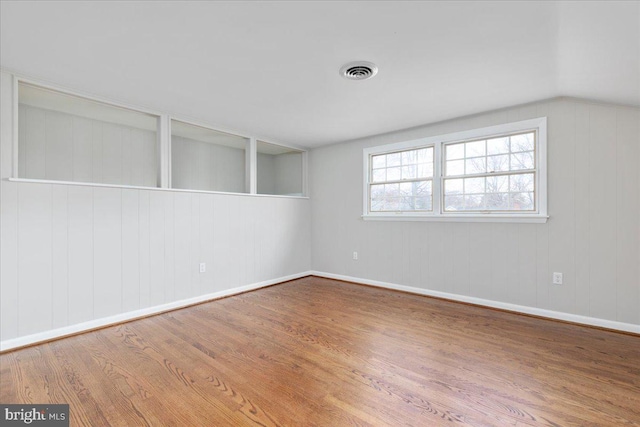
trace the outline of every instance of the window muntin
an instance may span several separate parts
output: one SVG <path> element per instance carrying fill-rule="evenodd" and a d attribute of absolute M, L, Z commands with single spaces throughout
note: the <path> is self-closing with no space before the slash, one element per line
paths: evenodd
<path fill-rule="evenodd" d="M 364 172 L 363 191 L 363 219 L 399 220 L 412 220 L 514 222 L 547 222 L 546 132 L 547 122 L 546 116 L 522 121 L 413 140 L 363 149 Z M 374 185 L 385 185 L 393 178 L 402 182 L 402 170 L 398 171 L 397 157 L 390 159 L 392 164 L 387 164 L 387 159 L 378 156 L 421 149 L 427 147 L 433 147 L 433 172 L 431 178 L 432 210 L 411 210 L 412 206 L 402 206 L 398 203 L 390 203 L 391 208 L 372 206 L 373 199 L 377 194 L 370 189 Z M 400 188 L 390 188 L 391 197 L 401 197 Z"/>
<path fill-rule="evenodd" d="M 416 149 L 406 150 L 373 155 L 370 157 L 369 212 L 410 212 L 433 211 L 433 193 L 434 147 L 422 147 Z"/>
<path fill-rule="evenodd" d="M 461 142 L 444 143 L 443 212 L 481 212 L 485 211 L 506 212 L 536 212 L 535 192 L 536 174 L 536 131 L 521 132 Z"/>

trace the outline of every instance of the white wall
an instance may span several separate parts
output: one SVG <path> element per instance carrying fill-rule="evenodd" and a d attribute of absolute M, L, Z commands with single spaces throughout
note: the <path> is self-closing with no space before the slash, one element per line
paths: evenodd
<path fill-rule="evenodd" d="M 312 202 L 312 267 L 317 271 L 543 309 L 639 325 L 640 321 L 640 109 L 561 99 L 528 105 L 316 149 L 310 153 L 310 195 Z M 362 149 L 368 147 L 532 118 L 548 116 L 548 201 L 550 220 L 545 224 L 403 222 L 364 221 L 360 218 L 362 211 Z M 551 284 L 552 272 L 564 272 L 564 284 L 560 286 Z M 352 260 L 352 251 L 359 251 L 359 261 Z"/>
<path fill-rule="evenodd" d="M 100 121 L 26 105 L 19 105 L 19 174 L 20 178 L 116 184 L 153 187 L 157 186 L 157 137 L 155 132 Z"/>
<path fill-rule="evenodd" d="M 200 190 L 232 192 L 241 193 L 245 192 L 245 150 L 228 147 L 176 136 L 172 136 L 171 145 L 172 149 L 172 167 L 171 171 L 173 188 Z"/>
<path fill-rule="evenodd" d="M 0 272 L 0 340 L 5 342 L 16 338 L 194 297 L 300 273 L 310 270 L 310 205 L 307 199 L 180 192 L 181 191 L 113 188 L 43 183 L 11 182 L 13 124 L 12 105 L 12 80 L 10 75 L 2 72 L 0 84 Z M 201 274 L 198 270 L 199 262 L 207 262 L 207 271 Z"/>

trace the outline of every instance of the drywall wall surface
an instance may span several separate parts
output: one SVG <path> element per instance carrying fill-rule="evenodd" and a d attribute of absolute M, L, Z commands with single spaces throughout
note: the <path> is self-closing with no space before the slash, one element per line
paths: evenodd
<path fill-rule="evenodd" d="M 397 132 L 314 149 L 310 154 L 310 195 L 312 202 L 312 268 L 317 271 L 580 315 L 640 325 L 640 109 L 560 98 Z M 534 118 L 548 116 L 548 222 L 544 224 L 367 221 L 362 220 L 363 148 Z M 563 285 L 552 285 L 552 272 L 563 272 Z M 359 253 L 358 261 L 351 258 L 354 251 Z"/>

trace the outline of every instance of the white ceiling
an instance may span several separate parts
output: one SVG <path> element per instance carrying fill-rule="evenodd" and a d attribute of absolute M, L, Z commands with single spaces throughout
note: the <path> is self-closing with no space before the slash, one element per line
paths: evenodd
<path fill-rule="evenodd" d="M 498 108 L 563 95 L 640 106 L 640 2 L 354 2 L 0 2 L 0 66 L 81 91 L 207 123 L 224 130 L 296 146 L 311 147 L 392 131 Z M 368 81 L 347 81 L 337 74 L 342 64 L 356 60 L 369 60 L 379 65 L 379 75 Z"/>

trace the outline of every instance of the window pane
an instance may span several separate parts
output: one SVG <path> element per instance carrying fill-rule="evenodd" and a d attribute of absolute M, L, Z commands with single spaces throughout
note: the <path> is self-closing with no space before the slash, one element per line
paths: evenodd
<path fill-rule="evenodd" d="M 486 158 L 474 158 L 472 159 L 466 159 L 466 167 L 465 174 L 471 174 L 486 173 Z"/>
<path fill-rule="evenodd" d="M 422 164 L 418 165 L 417 172 L 417 178 L 431 178 L 433 175 L 433 163 L 429 163 L 425 164 Z"/>
<path fill-rule="evenodd" d="M 532 132 L 530 133 L 518 135 L 511 136 L 511 152 L 534 151 L 534 133 Z"/>
<path fill-rule="evenodd" d="M 509 204 L 509 197 L 508 193 L 492 193 L 486 195 L 486 210 L 508 210 Z"/>
<path fill-rule="evenodd" d="M 510 170 L 519 170 L 534 169 L 534 152 L 527 152 L 525 153 L 519 153 L 510 155 L 511 166 Z"/>
<path fill-rule="evenodd" d="M 484 201 L 484 197 L 480 195 L 464 195 L 464 210 L 485 210 Z"/>
<path fill-rule="evenodd" d="M 374 169 L 372 172 L 372 182 L 381 182 L 385 181 L 386 176 L 385 169 Z"/>
<path fill-rule="evenodd" d="M 445 194 L 459 194 L 463 193 L 463 179 L 449 179 L 445 180 Z"/>
<path fill-rule="evenodd" d="M 414 165 L 410 166 L 403 166 L 402 169 L 402 179 L 415 179 L 416 177 L 417 167 Z"/>
<path fill-rule="evenodd" d="M 509 183 L 509 176 L 491 176 L 487 178 L 486 185 L 486 189 L 487 193 L 499 193 L 508 191 Z"/>
<path fill-rule="evenodd" d="M 486 156 L 485 146 L 486 148 L 485 141 L 475 141 L 466 143 L 466 152 L 465 156 L 466 158 L 482 156 Z"/>
<path fill-rule="evenodd" d="M 416 153 L 415 149 L 410 151 L 406 151 L 401 153 L 402 163 L 404 165 L 415 164 L 416 162 Z"/>
<path fill-rule="evenodd" d="M 374 169 L 381 168 L 385 167 L 386 163 L 385 158 L 386 160 L 386 155 L 375 155 L 377 156 L 372 156 L 372 166 Z"/>
<path fill-rule="evenodd" d="M 496 172 L 509 171 L 509 155 L 496 155 L 487 157 L 487 172 Z"/>
<path fill-rule="evenodd" d="M 463 175 L 464 173 L 464 160 L 456 160 L 452 161 L 447 161 L 446 164 L 446 175 L 448 176 Z"/>
<path fill-rule="evenodd" d="M 510 183 L 509 192 L 530 192 L 534 191 L 534 174 L 517 174 L 510 177 Z"/>
<path fill-rule="evenodd" d="M 477 194 L 485 192 L 485 177 L 479 177 L 477 178 L 468 178 L 464 179 L 464 194 Z"/>
<path fill-rule="evenodd" d="M 445 146 L 446 148 L 446 160 L 462 159 L 465 155 L 464 148 L 464 144 L 449 144 Z"/>
<path fill-rule="evenodd" d="M 20 178 L 152 187 L 158 187 L 159 152 L 157 139 L 158 117 L 148 114 L 20 82 L 18 86 L 18 166 Z"/>
<path fill-rule="evenodd" d="M 526 211 L 534 210 L 534 193 L 531 192 L 527 193 L 510 193 L 510 206 L 509 206 L 511 210 Z"/>
<path fill-rule="evenodd" d="M 444 200 L 445 205 L 444 210 L 447 211 L 460 211 L 464 210 L 464 196 L 460 195 L 451 196 L 447 195 Z"/>
<path fill-rule="evenodd" d="M 387 168 L 387 181 L 391 181 L 400 180 L 401 178 L 401 169 L 402 168 L 398 167 Z"/>
<path fill-rule="evenodd" d="M 487 139 L 487 155 L 502 154 L 508 154 L 510 150 L 509 147 L 509 137 L 498 137 L 500 138 Z"/>
<path fill-rule="evenodd" d="M 387 166 L 400 166 L 401 164 L 401 153 L 392 153 L 387 155 L 386 154 L 387 162 Z"/>

